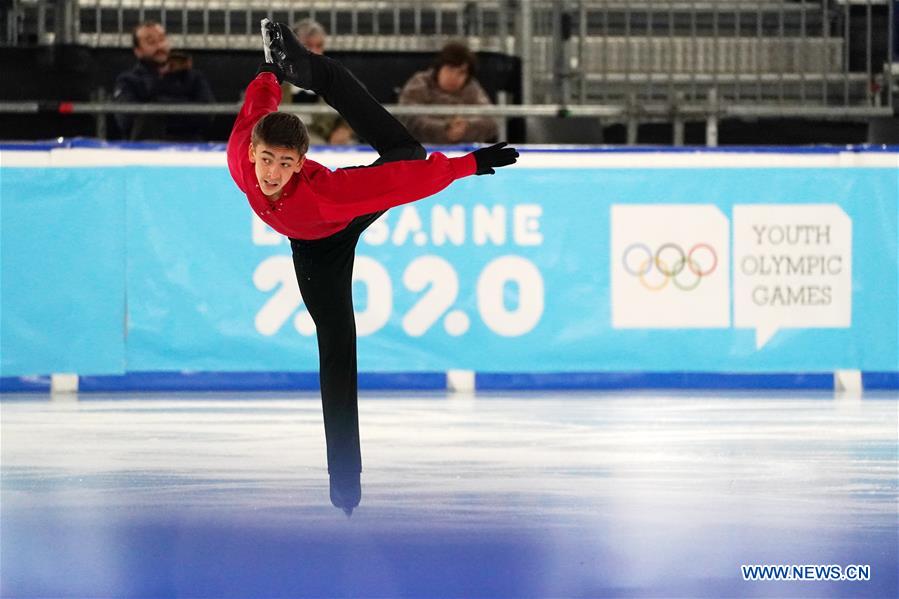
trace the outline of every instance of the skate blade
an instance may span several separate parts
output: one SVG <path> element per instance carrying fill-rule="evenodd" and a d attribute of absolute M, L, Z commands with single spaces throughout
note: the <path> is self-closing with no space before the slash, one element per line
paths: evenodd
<path fill-rule="evenodd" d="M 263 46 L 265 62 L 269 63 L 273 63 L 270 47 L 271 40 L 269 32 L 269 26 L 272 22 L 267 18 L 263 18 L 261 21 L 261 32 L 263 40 Z"/>

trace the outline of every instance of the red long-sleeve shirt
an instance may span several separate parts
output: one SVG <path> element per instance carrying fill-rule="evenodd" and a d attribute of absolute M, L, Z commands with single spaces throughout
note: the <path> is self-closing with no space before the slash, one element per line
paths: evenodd
<path fill-rule="evenodd" d="M 246 194 L 251 207 L 261 219 L 279 233 L 298 239 L 317 239 L 326 237 L 346 227 L 353 218 L 424 198 L 439 192 L 455 180 L 476 173 L 475 157 L 471 154 L 456 158 L 448 158 L 440 153 L 434 153 L 425 161 L 399 161 L 368 168 L 331 170 L 307 158 L 300 172 L 295 174 L 282 189 L 281 196 L 273 202 L 260 191 L 253 164 L 247 156 L 252 130 L 260 118 L 277 109 L 281 99 L 281 89 L 272 73 L 262 73 L 251 82 L 246 91 L 246 96 L 228 142 L 227 155 L 229 170 L 238 187 Z"/>

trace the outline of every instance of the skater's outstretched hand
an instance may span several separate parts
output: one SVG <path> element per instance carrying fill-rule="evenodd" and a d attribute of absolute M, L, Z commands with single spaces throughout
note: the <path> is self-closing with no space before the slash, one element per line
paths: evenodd
<path fill-rule="evenodd" d="M 310 61 L 311 53 L 299 43 L 288 26 L 282 23 L 275 23 L 266 18 L 261 21 L 263 42 L 266 57 L 283 72 L 283 79 L 301 88 L 311 89 L 311 66 Z"/>
<path fill-rule="evenodd" d="M 494 174 L 496 168 L 510 165 L 516 163 L 519 154 L 515 148 L 507 147 L 507 142 L 501 142 L 473 152 L 477 166 L 476 175 Z"/>

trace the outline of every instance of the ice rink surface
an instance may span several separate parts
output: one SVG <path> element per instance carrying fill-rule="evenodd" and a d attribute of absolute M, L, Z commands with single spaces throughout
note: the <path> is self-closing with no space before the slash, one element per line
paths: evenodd
<path fill-rule="evenodd" d="M 360 403 L 363 466 L 361 503 L 350 519 L 330 504 L 320 401 L 313 394 L 159 395 L 2 396 L 2 506 L 0 595 L 4 597 L 791 597 L 897 597 L 897 400 L 895 394 L 856 398 L 798 392 L 760 395 L 745 393 L 600 394 L 566 393 L 449 395 L 364 394 Z M 744 582 L 741 564 L 870 565 L 870 581 Z"/>

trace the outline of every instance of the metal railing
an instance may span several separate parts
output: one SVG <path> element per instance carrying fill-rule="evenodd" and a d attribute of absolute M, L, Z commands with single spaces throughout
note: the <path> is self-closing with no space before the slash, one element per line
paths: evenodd
<path fill-rule="evenodd" d="M 627 127 L 627 145 L 637 143 L 637 128 L 640 123 L 655 121 L 671 122 L 674 126 L 673 146 L 684 146 L 684 125 L 688 122 L 705 122 L 706 146 L 717 147 L 719 120 L 727 118 L 778 118 L 784 115 L 783 107 L 768 105 L 738 104 L 720 105 L 713 92 L 705 102 L 672 104 L 666 103 L 645 103 L 640 105 L 602 104 L 569 105 L 551 104 L 476 106 L 442 105 L 384 105 L 387 110 L 397 116 L 425 115 L 438 116 L 486 116 L 499 118 L 499 139 L 506 139 L 507 119 L 515 117 L 537 118 L 590 117 L 613 123 L 625 123 Z M 0 113 L 36 114 L 41 113 L 88 114 L 96 116 L 96 137 L 106 139 L 106 114 L 160 115 L 173 114 L 236 115 L 241 107 L 233 103 L 195 104 L 127 104 L 104 102 L 0 102 Z M 859 119 L 892 116 L 892 109 L 885 106 L 873 108 L 864 106 L 846 107 L 837 112 L 830 107 L 813 107 L 804 108 L 802 115 L 808 118 L 828 120 Z M 334 109 L 324 104 L 306 105 L 284 104 L 278 110 L 305 116 L 334 113 Z"/>
<path fill-rule="evenodd" d="M 727 114 L 765 111 L 783 116 L 846 118 L 892 114 L 895 74 L 890 55 L 893 39 L 894 3 L 888 0 L 484 0 L 477 2 L 462 0 L 308 0 L 301 3 L 282 0 L 13 0 L 6 14 L 7 44 L 73 42 L 93 46 L 130 47 L 130 28 L 143 19 L 157 19 L 165 25 L 174 48 L 257 48 L 259 21 L 263 17 L 290 22 L 309 16 L 323 23 L 330 32 L 328 47 L 333 50 L 436 50 L 449 38 L 464 38 L 474 50 L 491 50 L 517 55 L 522 59 L 522 96 L 524 105 L 559 106 L 555 113 L 576 114 L 581 107 L 604 106 L 607 118 L 626 116 L 629 129 L 646 120 L 675 121 L 703 106 L 704 116 L 713 119 Z"/>
<path fill-rule="evenodd" d="M 149 18 L 164 23 L 175 48 L 257 48 L 259 21 L 264 16 L 290 22 L 309 16 L 322 22 L 330 32 L 329 47 L 333 50 L 436 50 L 450 38 L 465 38 L 473 49 L 506 52 L 524 58 L 524 103 L 553 101 L 580 104 L 633 97 L 644 100 L 705 97 L 713 86 L 721 102 L 748 100 L 825 105 L 876 104 L 875 90 L 888 82 L 893 3 L 888 0 L 759 0 L 750 3 L 731 0 L 481 0 L 394 1 L 314 0 L 300 3 L 284 0 L 13 0 L 6 14 L 7 44 L 68 42 L 98 47 L 129 47 L 132 25 Z M 883 52 L 871 43 L 882 39 Z"/>
<path fill-rule="evenodd" d="M 43 43 L 52 43 L 60 38 L 96 47 L 129 46 L 132 26 L 149 18 L 165 25 L 173 46 L 187 49 L 210 48 L 256 48 L 258 44 L 258 22 L 264 17 L 291 23 L 308 16 L 321 22 L 329 32 L 329 48 L 336 50 L 436 50 L 449 38 L 467 38 L 474 48 L 513 52 L 513 48 L 507 46 L 514 38 L 511 28 L 515 15 L 508 0 L 487 0 L 480 2 L 453 0 L 422 2 L 415 0 L 366 1 L 330 0 L 291 1 L 272 0 L 13 0 L 13 20 L 19 23 L 18 34 L 12 31 L 7 43 L 16 43 L 23 33 Z"/>
<path fill-rule="evenodd" d="M 825 106 L 874 105 L 890 98 L 878 97 L 875 90 L 888 84 L 892 4 L 886 0 L 864 0 L 860 2 L 763 0 L 753 2 L 715 1 L 674 1 L 569 0 L 548 3 L 550 8 L 538 12 L 535 4 L 532 65 L 533 101 L 556 100 L 581 103 L 629 98 L 640 100 L 706 97 L 713 88 L 720 102 L 763 102 L 795 105 L 796 109 L 812 104 Z M 871 41 L 883 40 L 882 50 L 877 52 Z"/>

